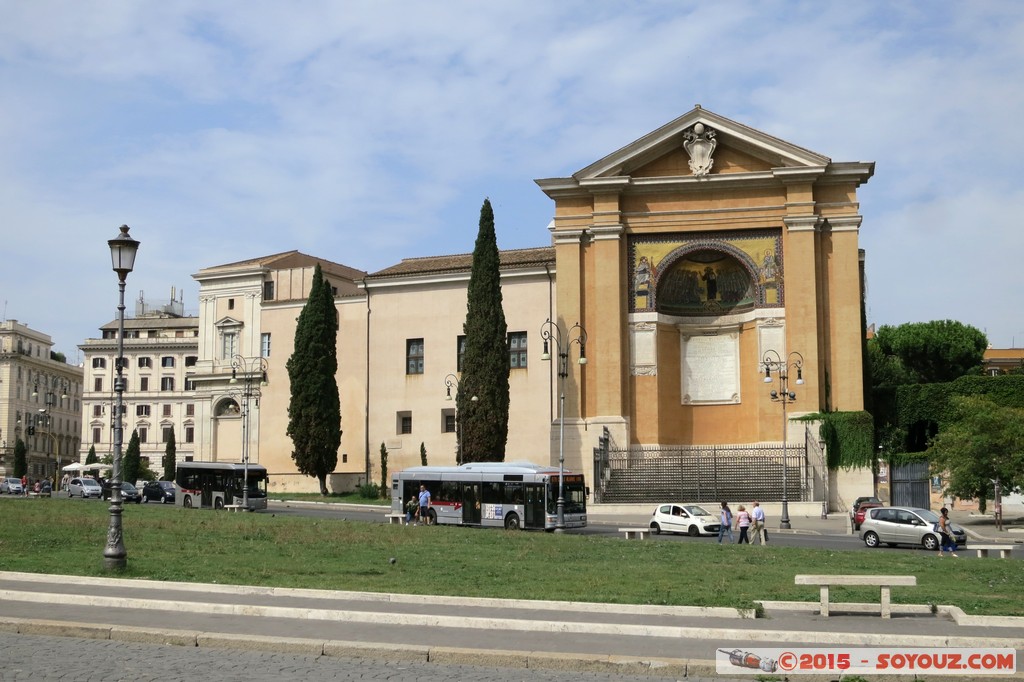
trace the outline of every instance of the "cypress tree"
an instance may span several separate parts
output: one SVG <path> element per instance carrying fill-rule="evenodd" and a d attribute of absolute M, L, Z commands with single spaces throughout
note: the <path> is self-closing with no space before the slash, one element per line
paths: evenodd
<path fill-rule="evenodd" d="M 508 432 L 509 392 L 509 354 L 507 344 L 507 326 L 503 310 L 500 280 L 500 262 L 495 233 L 493 212 L 489 199 L 485 199 L 481 211 L 467 296 L 467 317 L 463 327 L 466 338 L 462 375 L 457 396 L 457 418 L 462 422 L 458 430 L 462 436 L 462 463 L 478 461 L 504 461 Z"/>
<path fill-rule="evenodd" d="M 137 430 L 133 430 L 128 446 L 122 458 L 121 477 L 121 481 L 128 481 L 133 483 L 139 479 L 139 475 L 141 468 L 141 450 L 140 439 Z"/>
<path fill-rule="evenodd" d="M 340 427 L 340 401 L 336 377 L 338 317 L 331 288 L 324 279 L 319 263 L 314 270 L 310 294 L 296 325 L 294 351 L 287 364 L 291 395 L 288 411 L 289 417 L 287 432 L 293 443 L 292 457 L 299 473 L 319 479 L 321 494 L 328 495 L 326 477 L 335 470 L 342 431 Z"/>
<path fill-rule="evenodd" d="M 14 450 L 14 476 L 20 478 L 27 475 L 27 446 L 20 437 L 16 439 Z"/>
<path fill-rule="evenodd" d="M 173 429 L 172 428 L 165 450 L 165 454 L 163 464 L 163 479 L 170 481 L 174 480 L 176 467 L 176 442 Z"/>
<path fill-rule="evenodd" d="M 99 462 L 99 460 L 96 452 L 95 445 L 91 445 L 86 458 L 85 464 L 94 464 Z"/>

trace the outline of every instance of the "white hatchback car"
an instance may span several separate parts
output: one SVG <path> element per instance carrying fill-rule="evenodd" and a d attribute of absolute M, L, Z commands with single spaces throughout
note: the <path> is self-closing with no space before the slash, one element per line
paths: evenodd
<path fill-rule="evenodd" d="M 69 497 L 74 497 L 77 495 L 84 498 L 93 497 L 100 498 L 103 491 L 101 485 L 94 479 L 86 477 L 71 479 L 68 485 L 68 493 Z"/>
<path fill-rule="evenodd" d="M 667 503 L 658 506 L 654 511 L 649 525 L 654 534 L 663 532 L 672 533 L 684 533 L 694 537 L 702 535 L 717 535 L 720 528 L 720 520 L 718 515 L 710 512 L 700 505 L 680 503 Z"/>

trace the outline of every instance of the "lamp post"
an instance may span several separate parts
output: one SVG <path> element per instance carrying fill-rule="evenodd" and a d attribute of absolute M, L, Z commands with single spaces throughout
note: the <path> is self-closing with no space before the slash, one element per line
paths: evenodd
<path fill-rule="evenodd" d="M 248 468 L 250 455 L 249 432 L 250 399 L 255 399 L 255 404 L 258 409 L 262 393 L 261 387 L 267 385 L 267 361 L 262 357 L 246 358 L 236 353 L 232 360 L 232 371 L 230 384 L 238 384 L 240 373 L 244 388 L 238 393 L 242 400 L 242 448 L 243 470 L 243 489 L 242 506 L 245 511 L 249 511 L 248 496 Z"/>
<path fill-rule="evenodd" d="M 781 529 L 791 529 L 788 508 L 787 435 L 788 428 L 787 406 L 796 400 L 796 393 L 789 389 L 789 369 L 795 369 L 797 374 L 796 385 L 803 385 L 802 371 L 803 359 L 802 355 L 796 351 L 790 352 L 784 360 L 777 351 L 770 349 L 764 353 L 762 360 L 762 366 L 764 370 L 764 383 L 773 384 L 772 372 L 775 372 L 779 382 L 779 390 L 771 389 L 770 396 L 772 401 L 782 403 L 782 419 L 783 482 Z"/>
<path fill-rule="evenodd" d="M 559 482 L 558 487 L 556 532 L 565 532 L 564 504 L 564 419 L 565 381 L 568 375 L 568 358 L 571 347 L 574 343 L 579 345 L 579 355 L 578 364 L 585 365 L 587 361 L 585 350 L 587 335 L 585 330 L 578 322 L 563 335 L 558 325 L 549 319 L 542 324 L 541 337 L 544 342 L 542 360 L 548 361 L 552 359 L 549 350 L 549 342 L 553 343 L 558 357 L 558 366 L 557 370 L 560 382 L 559 411 Z"/>
<path fill-rule="evenodd" d="M 39 424 L 45 429 L 45 433 L 51 440 L 54 459 L 54 468 L 51 483 L 51 490 L 57 490 L 57 474 L 60 468 L 59 449 L 59 443 L 57 437 L 53 432 L 52 425 L 52 409 L 56 404 L 57 396 L 52 387 L 47 387 L 44 399 L 45 408 L 39 408 Z M 67 398 L 68 383 L 60 379 L 62 404 Z M 36 398 L 39 394 L 38 379 L 33 388 L 32 398 Z M 56 384 L 58 380 L 56 378 L 53 383 Z M 50 478 L 48 471 L 46 478 Z"/>
<path fill-rule="evenodd" d="M 461 392 L 461 386 L 459 378 L 453 373 L 449 373 L 445 378 L 446 394 L 446 401 L 452 401 L 452 388 L 456 388 L 456 420 L 458 424 L 458 440 L 456 456 L 456 464 L 459 465 L 463 464 L 463 429 L 462 416 L 459 412 L 459 407 Z M 474 394 L 470 399 L 471 402 L 478 402 L 478 397 Z"/>
<path fill-rule="evenodd" d="M 104 550 L 104 568 L 108 570 L 119 570 L 125 568 L 127 561 L 127 552 L 123 541 L 122 524 L 122 503 L 121 476 L 123 429 L 122 409 L 124 388 L 123 370 L 124 364 L 124 296 L 127 275 L 133 270 L 135 258 L 140 243 L 130 237 L 128 225 L 122 225 L 118 236 L 108 241 L 113 269 L 118 274 L 119 284 L 118 326 L 118 351 L 115 363 L 115 376 L 114 385 L 116 400 L 113 452 L 113 467 L 111 485 L 111 504 L 109 508 L 110 516 L 106 546 Z"/>

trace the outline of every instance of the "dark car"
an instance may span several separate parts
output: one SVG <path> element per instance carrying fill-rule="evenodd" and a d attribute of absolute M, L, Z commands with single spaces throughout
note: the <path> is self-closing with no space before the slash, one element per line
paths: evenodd
<path fill-rule="evenodd" d="M 120 484 L 122 501 L 128 503 L 132 502 L 137 503 L 141 503 L 141 495 L 138 489 L 132 483 L 124 482 Z M 110 481 L 106 481 L 103 486 L 103 490 L 102 499 L 106 500 L 110 499 L 112 491 L 112 486 Z"/>
<path fill-rule="evenodd" d="M 174 484 L 170 481 L 149 481 L 143 487 L 141 493 L 142 501 L 147 502 L 151 500 L 174 504 L 175 500 L 175 493 Z"/>
<path fill-rule="evenodd" d="M 862 496 L 855 499 L 851 511 L 851 516 L 855 516 L 859 508 L 862 503 L 871 503 L 881 507 L 883 504 L 880 499 L 874 496 Z"/>

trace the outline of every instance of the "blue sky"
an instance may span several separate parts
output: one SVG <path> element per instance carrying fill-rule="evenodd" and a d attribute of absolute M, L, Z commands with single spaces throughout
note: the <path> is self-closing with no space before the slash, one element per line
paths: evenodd
<path fill-rule="evenodd" d="M 867 252 L 869 322 L 885 324 L 953 318 L 984 330 L 995 347 L 1024 346 L 1024 319 L 1017 296 L 1024 292 L 1024 187 L 1021 182 L 1024 157 L 1024 4 L 1015 2 L 615 2 L 598 0 L 452 2 L 164 0 L 160 2 L 0 0 L 0 300 L 5 316 L 46 332 L 73 361 L 79 344 L 115 316 L 117 289 L 105 242 L 126 222 L 142 244 L 127 298 L 167 299 L 172 286 L 184 291 L 186 311 L 198 310 L 194 273 L 204 267 L 294 249 L 372 272 L 409 257 L 471 252 L 482 199 L 491 197 L 501 249 L 548 245 L 552 204 L 532 180 L 569 175 L 691 109 L 695 104 L 839 161 L 876 161 L 876 176 L 859 191 L 864 219 L 860 239 Z"/>

